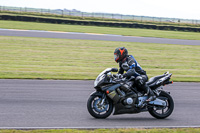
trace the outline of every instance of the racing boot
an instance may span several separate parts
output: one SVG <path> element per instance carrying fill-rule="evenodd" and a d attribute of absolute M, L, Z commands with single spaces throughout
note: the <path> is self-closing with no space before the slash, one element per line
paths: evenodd
<path fill-rule="evenodd" d="M 149 98 L 145 101 L 148 102 L 153 101 L 157 98 L 156 97 L 152 90 L 148 87 L 147 89 L 148 91 L 147 90 L 148 93 L 147 94 Z"/>

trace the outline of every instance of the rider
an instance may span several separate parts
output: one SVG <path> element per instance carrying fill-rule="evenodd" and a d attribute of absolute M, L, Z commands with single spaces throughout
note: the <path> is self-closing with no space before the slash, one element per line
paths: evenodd
<path fill-rule="evenodd" d="M 119 63 L 119 67 L 120 67 L 118 74 L 122 74 L 123 77 L 130 78 L 131 76 L 135 76 L 135 83 L 137 87 L 143 90 L 147 94 L 149 98 L 148 98 L 147 102 L 155 100 L 155 96 L 153 92 L 146 83 L 148 80 L 148 78 L 146 74 L 146 71 L 143 70 L 139 64 L 132 55 L 128 55 L 128 50 L 124 47 L 119 47 L 115 49 L 114 53 L 114 57 L 116 62 Z M 124 72 L 124 71 L 126 71 L 125 75 Z"/>

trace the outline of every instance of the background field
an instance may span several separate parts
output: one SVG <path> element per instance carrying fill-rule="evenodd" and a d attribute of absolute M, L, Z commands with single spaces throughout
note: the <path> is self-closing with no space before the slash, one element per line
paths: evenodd
<path fill-rule="evenodd" d="M 162 44 L 128 43 L 121 42 L 101 41 L 80 40 L 58 39 L 35 38 L 19 37 L 10 37 L 0 36 L 0 78 L 6 79 L 4 78 L 43 79 L 95 79 L 98 74 L 103 70 L 108 67 L 117 67 L 118 69 L 118 64 L 114 62 L 113 52 L 115 48 L 120 46 L 124 46 L 129 49 L 129 53 L 134 55 L 136 59 L 140 64 L 147 72 L 150 77 L 163 74 L 164 72 L 169 71 L 173 73 L 173 81 L 200 81 L 200 51 L 200 46 L 171 45 Z"/>
<path fill-rule="evenodd" d="M 92 33 L 111 34 L 115 34 L 129 36 L 133 36 L 152 37 L 166 38 L 179 39 L 185 39 L 196 40 L 200 40 L 200 33 L 196 32 L 188 32 L 172 31 L 156 30 L 146 29 L 126 28 L 118 28 L 110 27 L 90 26 L 75 25 L 57 24 L 50 24 L 44 23 L 28 22 L 12 21 L 8 21 L 0 20 L 0 28 L 13 29 L 17 29 L 36 30 L 40 30 L 55 31 L 74 32 Z"/>

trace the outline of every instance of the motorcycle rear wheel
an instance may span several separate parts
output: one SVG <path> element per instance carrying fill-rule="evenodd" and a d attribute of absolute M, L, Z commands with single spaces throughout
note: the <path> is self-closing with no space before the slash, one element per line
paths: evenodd
<path fill-rule="evenodd" d="M 172 97 L 167 92 L 161 91 L 161 92 L 158 98 L 162 100 L 163 100 L 163 98 L 167 100 L 165 100 L 167 104 L 167 105 L 166 107 L 159 109 L 158 109 L 155 107 L 149 108 L 149 110 L 148 110 L 150 114 L 154 117 L 158 119 L 162 119 L 166 118 L 171 115 L 171 114 L 173 111 L 174 107 L 174 103 Z"/>
<path fill-rule="evenodd" d="M 103 104 L 104 105 L 100 105 L 101 101 L 102 101 L 102 97 L 98 95 L 91 95 L 88 100 L 87 105 L 88 112 L 94 117 L 97 118 L 102 119 L 106 118 L 112 113 L 113 109 L 113 105 L 112 101 L 106 98 Z"/>

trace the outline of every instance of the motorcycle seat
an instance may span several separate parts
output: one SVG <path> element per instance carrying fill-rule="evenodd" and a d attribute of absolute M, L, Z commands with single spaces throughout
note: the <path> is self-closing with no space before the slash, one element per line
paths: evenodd
<path fill-rule="evenodd" d="M 163 76 L 167 76 L 164 74 L 162 75 L 161 75 L 150 78 L 148 82 L 146 82 L 148 86 L 152 86 L 150 85 L 152 84 L 159 79 L 165 77 Z"/>

